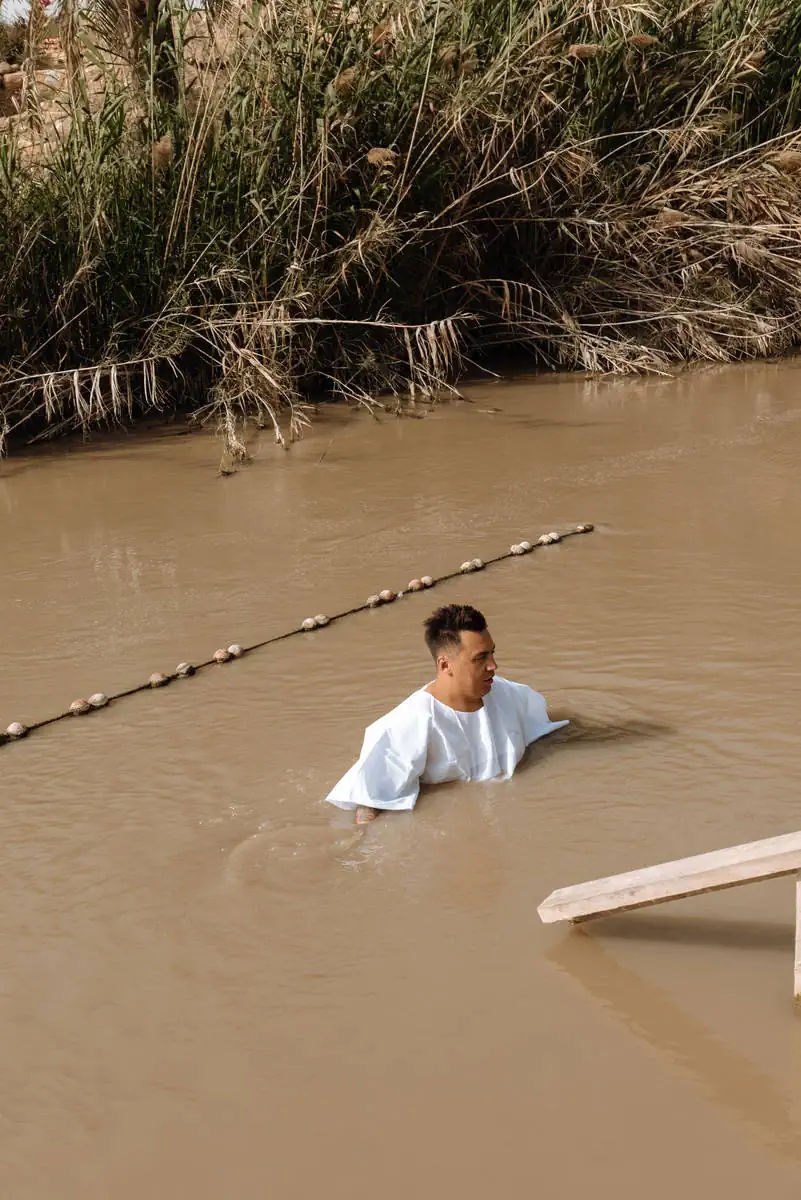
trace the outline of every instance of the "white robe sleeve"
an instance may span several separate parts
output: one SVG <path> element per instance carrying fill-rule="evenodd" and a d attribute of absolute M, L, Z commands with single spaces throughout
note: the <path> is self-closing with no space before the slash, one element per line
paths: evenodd
<path fill-rule="evenodd" d="M 527 685 L 504 680 L 504 686 L 512 697 L 522 724 L 526 746 L 552 732 L 567 725 L 568 720 L 551 721 L 548 714 L 545 698 Z"/>
<path fill-rule="evenodd" d="M 527 745 L 550 733 L 567 725 L 568 720 L 553 721 L 549 718 L 545 699 L 542 695 L 526 685 L 519 685 L 524 693 L 524 728 Z"/>
<path fill-rule="evenodd" d="M 430 716 L 427 706 L 413 703 L 414 696 L 366 729 L 360 757 L 326 797 L 326 801 L 344 809 L 354 809 L 361 806 L 390 810 L 412 810 L 418 797 L 420 778 L 425 770 Z"/>

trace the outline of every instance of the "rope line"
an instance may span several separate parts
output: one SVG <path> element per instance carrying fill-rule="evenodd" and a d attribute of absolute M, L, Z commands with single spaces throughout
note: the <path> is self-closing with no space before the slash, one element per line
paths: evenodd
<path fill-rule="evenodd" d="M 0 733 L 0 746 L 26 737 L 31 733 L 71 717 L 83 715 L 105 708 L 111 703 L 156 688 L 164 686 L 178 679 L 189 677 L 207 668 L 225 663 L 296 636 L 306 634 L 361 612 L 386 605 L 406 596 L 455 579 L 463 575 L 484 569 L 513 557 L 524 555 L 574 536 L 592 532 L 595 527 L 591 524 L 583 524 L 562 532 L 543 534 L 534 544 L 525 540 L 510 547 L 510 550 L 487 560 L 475 559 L 464 562 L 458 570 L 436 577 L 425 576 L 412 580 L 406 589 L 396 593 L 388 589 L 369 597 L 365 603 L 328 617 L 322 614 L 305 619 L 299 627 L 246 646 L 234 644 L 227 648 L 219 648 L 210 659 L 196 664 L 182 663 L 170 674 L 153 673 L 148 681 L 123 691 L 109 695 L 97 693 L 87 700 L 81 699 L 74 701 L 66 711 L 27 725 L 17 721 L 11 723 L 5 731 Z"/>

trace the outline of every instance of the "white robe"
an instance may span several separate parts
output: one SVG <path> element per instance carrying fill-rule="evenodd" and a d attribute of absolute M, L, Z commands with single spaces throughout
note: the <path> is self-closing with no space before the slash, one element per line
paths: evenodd
<path fill-rule="evenodd" d="M 412 810 L 417 800 L 420 783 L 433 784 L 456 780 L 477 781 L 511 777 L 528 744 L 569 723 L 549 721 L 545 699 L 531 688 L 496 676 L 482 708 L 474 712 L 456 711 L 435 698 L 423 687 L 366 729 L 360 757 L 326 797 L 327 801 L 345 810 L 365 806 L 389 810 Z"/>

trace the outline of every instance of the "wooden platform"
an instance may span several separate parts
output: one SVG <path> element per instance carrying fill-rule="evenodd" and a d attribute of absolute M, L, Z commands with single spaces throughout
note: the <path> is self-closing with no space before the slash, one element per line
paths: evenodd
<path fill-rule="evenodd" d="M 546 923 L 565 921 L 576 922 L 787 875 L 797 875 L 796 907 L 795 996 L 801 999 L 801 831 L 669 862 L 556 890 L 537 908 L 540 919 Z"/>

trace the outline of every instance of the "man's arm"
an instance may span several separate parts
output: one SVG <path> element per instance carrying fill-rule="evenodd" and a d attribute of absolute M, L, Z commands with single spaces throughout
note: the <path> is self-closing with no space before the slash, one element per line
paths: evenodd
<path fill-rule="evenodd" d="M 396 710 L 367 730 L 360 758 L 326 797 L 327 801 L 345 809 L 354 810 L 366 809 L 375 810 L 408 811 L 414 807 L 419 793 L 420 779 L 425 769 L 428 735 L 428 720 L 425 712 L 407 713 Z M 375 812 L 363 818 L 371 820 Z"/>

